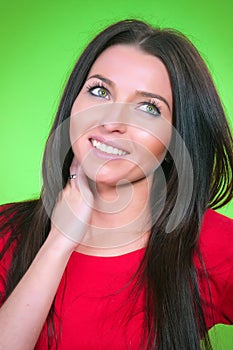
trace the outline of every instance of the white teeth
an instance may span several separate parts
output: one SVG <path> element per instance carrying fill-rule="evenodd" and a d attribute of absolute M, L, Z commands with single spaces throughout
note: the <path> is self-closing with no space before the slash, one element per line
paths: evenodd
<path fill-rule="evenodd" d="M 102 151 L 106 151 L 105 150 L 107 151 L 106 146 L 103 144 L 99 144 L 101 145 L 97 145 L 96 148 L 98 148 Z"/>
<path fill-rule="evenodd" d="M 107 153 L 113 153 L 113 147 L 112 146 L 108 146 L 106 150 Z"/>
<path fill-rule="evenodd" d="M 111 147 L 113 146 L 109 146 L 94 139 L 91 139 L 91 142 L 94 147 L 102 151 L 103 152 L 110 154 L 118 155 L 122 156 L 127 154 L 127 152 L 118 149 L 116 148 Z"/>

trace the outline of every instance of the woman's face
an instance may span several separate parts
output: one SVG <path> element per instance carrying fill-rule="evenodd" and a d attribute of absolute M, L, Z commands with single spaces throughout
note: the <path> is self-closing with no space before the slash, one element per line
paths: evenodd
<path fill-rule="evenodd" d="M 162 162 L 171 138 L 172 126 L 172 91 L 167 70 L 162 62 L 157 58 L 142 51 L 136 47 L 124 45 L 115 45 L 105 50 L 97 59 L 93 65 L 83 86 L 72 107 L 70 133 L 73 152 L 89 178 L 98 182 L 113 185 L 123 179 L 132 182 L 144 179 L 149 174 Z"/>

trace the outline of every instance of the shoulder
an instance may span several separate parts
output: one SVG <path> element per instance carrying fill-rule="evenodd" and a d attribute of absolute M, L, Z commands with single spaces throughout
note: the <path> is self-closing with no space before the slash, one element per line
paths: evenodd
<path fill-rule="evenodd" d="M 200 233 L 199 243 L 199 247 L 204 259 L 209 267 L 216 266 L 224 262 L 233 265 L 233 220 L 230 218 L 218 213 L 211 209 L 208 209 L 204 216 Z"/>
<path fill-rule="evenodd" d="M 15 217 L 17 217 L 17 206 L 13 203 L 9 204 L 0 205 L 0 265 L 4 261 L 4 257 L 6 249 L 11 251 L 12 246 L 10 242 L 13 241 L 13 236 L 15 224 Z"/>
<path fill-rule="evenodd" d="M 14 204 L 3 204 L 5 205 L 0 205 L 0 250 L 1 252 L 1 248 L 6 238 L 7 235 L 8 237 L 12 230 L 12 225 L 11 221 L 12 221 L 15 214 L 16 209 Z"/>
<path fill-rule="evenodd" d="M 204 216 L 200 234 L 199 247 L 208 277 L 208 286 L 202 279 L 202 288 L 204 291 L 203 295 L 208 299 L 209 290 L 211 293 L 211 302 L 212 308 L 210 312 L 205 314 L 209 317 L 208 325 L 212 326 L 217 323 L 233 324 L 233 220 L 223 215 L 218 213 L 213 210 L 209 209 Z M 211 319 L 214 314 L 214 321 Z"/>
<path fill-rule="evenodd" d="M 230 218 L 218 213 L 211 209 L 208 209 L 204 215 L 201 229 L 200 234 L 200 244 L 204 247 L 214 248 L 218 248 L 218 252 L 220 249 L 220 247 L 226 247 L 228 251 L 229 248 L 233 252 L 233 219 Z M 229 244 L 232 243 L 232 245 Z"/>
<path fill-rule="evenodd" d="M 225 280 L 227 279 L 233 267 L 233 220 L 225 216 L 214 211 L 209 209 L 205 214 L 203 220 L 202 227 L 200 232 L 199 245 L 199 250 L 202 256 L 205 265 L 208 272 L 214 279 Z"/>
<path fill-rule="evenodd" d="M 230 218 L 224 215 L 219 213 L 212 209 L 208 209 L 204 215 L 203 222 L 203 227 L 201 228 L 205 229 L 209 228 L 211 226 L 212 228 L 216 227 L 218 229 L 224 228 L 225 229 L 233 229 L 233 219 Z"/>
<path fill-rule="evenodd" d="M 23 234 L 27 234 L 27 228 L 26 224 L 30 225 L 30 212 L 33 213 L 33 209 L 37 201 L 29 201 L 27 202 L 10 203 L 8 204 L 0 205 L 0 305 L 3 299 L 4 299 L 7 275 L 10 270 L 12 262 L 15 256 L 19 257 L 19 251 L 17 250 L 19 241 L 22 235 Z"/>
<path fill-rule="evenodd" d="M 37 202 L 38 201 L 27 201 L 23 202 L 18 202 L 5 204 L 0 206 L 0 253 L 9 237 L 11 240 L 15 239 L 21 235 L 25 231 L 26 223 L 29 225 L 32 217 L 33 210 Z"/>
<path fill-rule="evenodd" d="M 5 205 L 1 205 L 0 208 L 0 306 L 4 299 L 5 294 L 6 282 L 7 273 L 10 267 L 13 255 L 14 250 L 16 246 L 16 241 L 13 240 L 13 227 L 12 220 L 14 220 L 14 213 L 15 209 L 13 204 L 9 204 Z"/>
<path fill-rule="evenodd" d="M 15 215 L 14 214 L 16 211 L 16 207 L 15 203 L 6 203 L 8 204 L 4 204 L 0 205 L 0 227 L 2 227 L 2 225 L 6 224 L 11 217 Z"/>
<path fill-rule="evenodd" d="M 17 225 L 18 220 L 19 216 L 19 203 L 7 203 L 9 204 L 0 205 L 0 249 L 1 247 L 1 243 L 2 239 L 4 242 L 5 237 L 12 233 Z"/>
<path fill-rule="evenodd" d="M 34 211 L 37 205 L 38 201 L 39 200 L 28 200 L 30 201 L 17 202 L 0 205 L 0 234 L 3 227 L 9 225 L 13 228 L 15 228 L 21 225 L 26 221 L 30 221 L 34 215 Z"/>

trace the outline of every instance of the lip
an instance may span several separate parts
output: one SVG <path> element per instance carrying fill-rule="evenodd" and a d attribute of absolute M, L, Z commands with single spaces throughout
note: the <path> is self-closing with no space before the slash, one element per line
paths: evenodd
<path fill-rule="evenodd" d="M 89 142 L 90 142 L 92 147 L 97 150 L 92 144 L 91 141 L 91 139 L 93 139 L 100 142 L 105 144 L 109 146 L 113 146 L 111 147 L 116 148 L 123 151 L 127 153 L 125 156 L 129 154 L 130 152 L 125 149 L 120 145 L 116 142 L 110 140 L 106 140 L 105 138 L 99 136 L 91 135 L 93 136 L 89 137 Z M 117 155 L 113 155 L 109 154 L 109 155 L 114 156 L 116 157 Z M 108 154 L 107 153 L 99 151 L 102 153 Z M 118 154 L 118 157 L 122 157 L 123 156 L 119 156 Z"/>
<path fill-rule="evenodd" d="M 92 145 L 91 139 L 95 139 L 95 140 L 105 144 L 121 150 L 125 150 L 115 144 L 117 143 L 107 141 L 103 138 L 102 138 L 94 136 L 89 138 L 89 141 L 91 148 L 92 151 L 97 157 L 110 160 L 118 160 L 126 157 L 129 153 L 130 152 L 124 151 L 128 153 L 124 155 L 105 153 L 107 152 L 102 152 L 102 151 L 96 148 Z"/>

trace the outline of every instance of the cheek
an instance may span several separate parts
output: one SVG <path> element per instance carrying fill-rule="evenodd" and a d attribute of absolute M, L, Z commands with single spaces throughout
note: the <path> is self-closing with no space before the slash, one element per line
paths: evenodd
<path fill-rule="evenodd" d="M 167 151 L 167 147 L 162 143 L 160 141 L 153 138 L 150 142 L 146 143 L 146 142 L 142 145 L 144 146 L 139 146 L 138 157 L 137 162 L 138 160 L 139 167 L 143 170 L 145 174 L 149 174 L 150 173 L 159 167 L 163 160 L 165 156 Z"/>
<path fill-rule="evenodd" d="M 168 149 L 171 139 L 172 130 L 172 126 L 167 123 L 166 126 L 166 130 L 164 129 L 162 133 L 160 127 L 153 131 L 153 135 L 147 131 L 140 131 L 134 134 L 135 151 L 137 162 L 145 174 L 149 174 L 159 167 L 163 161 Z"/>
<path fill-rule="evenodd" d="M 72 143 L 72 149 L 74 154 L 77 159 L 79 164 L 82 164 L 85 158 L 88 155 L 87 138 L 81 137 L 79 139 Z"/>
<path fill-rule="evenodd" d="M 71 116 L 74 115 L 87 108 L 86 96 L 85 98 L 84 94 L 82 90 L 81 91 L 77 97 L 76 98 L 72 106 L 71 111 Z"/>
<path fill-rule="evenodd" d="M 74 102 L 71 109 L 71 116 L 79 112 L 79 98 L 78 95 Z"/>
<path fill-rule="evenodd" d="M 149 151 L 156 157 L 157 157 L 160 162 L 165 155 L 167 151 L 167 146 L 169 146 L 164 144 L 164 143 L 157 139 L 153 138 L 153 140 L 148 147 Z"/>
<path fill-rule="evenodd" d="M 166 153 L 171 140 L 172 128 L 171 126 L 166 128 L 167 129 L 162 132 L 154 132 L 153 135 L 151 133 L 142 131 L 138 133 L 137 139 L 135 134 L 135 141 L 137 142 L 138 146 L 142 151 L 141 153 L 148 158 L 153 157 L 157 158 L 160 162 L 162 160 Z M 140 142 L 137 141 L 140 140 Z"/>
<path fill-rule="evenodd" d="M 96 127 L 97 123 L 94 119 L 92 113 L 91 113 L 87 110 L 83 111 L 80 111 L 70 116 L 70 137 L 71 145 L 73 145 L 77 143 L 82 144 L 85 139 L 87 140 L 87 137 L 88 133 Z M 73 111 L 75 112 L 75 108 Z"/>
<path fill-rule="evenodd" d="M 87 110 L 87 111 L 93 108 L 93 107 L 97 107 L 97 109 L 99 105 L 103 104 L 104 100 L 96 98 L 92 96 L 86 91 L 81 90 L 81 91 L 75 100 L 72 106 L 71 111 L 71 116 L 75 115 L 78 113 L 83 112 Z"/>

